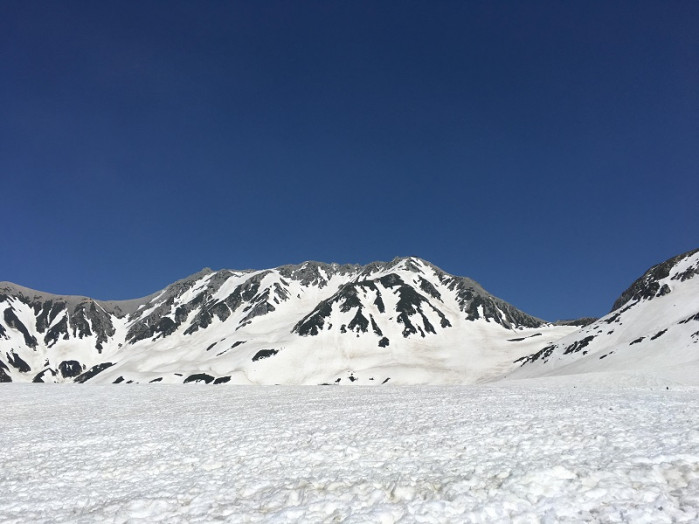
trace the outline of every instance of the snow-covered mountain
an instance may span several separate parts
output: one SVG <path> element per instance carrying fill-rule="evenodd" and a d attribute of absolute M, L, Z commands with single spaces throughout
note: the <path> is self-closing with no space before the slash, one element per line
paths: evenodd
<path fill-rule="evenodd" d="M 542 346 L 538 351 L 519 360 L 521 367 L 512 373 L 509 378 L 521 378 L 605 372 L 639 374 L 664 378 L 699 385 L 699 248 L 672 258 L 651 268 L 625 291 L 614 304 L 610 313 L 554 343 Z"/>
<path fill-rule="evenodd" d="M 259 271 L 205 270 L 173 284 L 151 296 L 130 301 L 108 302 L 82 297 L 49 295 L 8 283 L 0 284 L 0 381 L 34 382 L 189 382 L 287 384 L 348 383 L 362 384 L 401 383 L 472 383 L 496 377 L 512 368 L 513 361 L 578 329 L 571 325 L 557 326 L 531 316 L 488 293 L 471 279 L 449 275 L 424 260 L 411 257 L 361 266 L 309 262 Z"/>
<path fill-rule="evenodd" d="M 642 373 L 699 382 L 699 276 L 699 249 L 654 266 L 617 299 L 611 313 L 602 318 L 549 323 L 529 315 L 488 293 L 471 279 L 449 275 L 426 261 L 412 257 L 360 266 L 309 262 L 266 270 L 224 271 L 203 270 L 148 297 L 127 301 L 101 301 L 83 297 L 50 295 L 7 283 L 0 283 L 0 382 L 73 382 L 116 383 L 127 382 L 269 384 L 411 384 L 476 383 L 504 378 L 522 378 L 595 372 Z"/>

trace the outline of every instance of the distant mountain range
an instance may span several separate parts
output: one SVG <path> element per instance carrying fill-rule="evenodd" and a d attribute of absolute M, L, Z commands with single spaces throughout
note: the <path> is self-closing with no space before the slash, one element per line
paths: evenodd
<path fill-rule="evenodd" d="M 257 271 L 204 270 L 147 297 L 128 301 L 98 301 L 86 297 L 50 295 L 5 282 L 0 283 L 0 382 L 179 383 L 200 382 L 218 384 L 438 384 L 486 382 L 509 376 L 517 378 L 566 373 L 644 368 L 651 365 L 696 367 L 699 357 L 699 271 L 699 249 L 655 266 L 623 293 L 610 314 L 602 318 L 552 323 L 538 319 L 491 295 L 472 279 L 450 275 L 424 260 L 412 257 L 360 266 L 310 262 Z"/>

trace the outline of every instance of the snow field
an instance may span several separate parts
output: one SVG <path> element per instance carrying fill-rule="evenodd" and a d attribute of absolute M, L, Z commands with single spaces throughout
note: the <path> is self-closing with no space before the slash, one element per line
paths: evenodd
<path fill-rule="evenodd" d="M 492 386 L 346 387 L 301 387 L 162 385 L 143 386 L 7 385 L 0 388 L 4 414 L 0 430 L 0 522 L 260 522 L 582 522 L 692 522 L 699 519 L 699 429 L 696 423 L 699 388 L 596 386 L 531 382 Z"/>

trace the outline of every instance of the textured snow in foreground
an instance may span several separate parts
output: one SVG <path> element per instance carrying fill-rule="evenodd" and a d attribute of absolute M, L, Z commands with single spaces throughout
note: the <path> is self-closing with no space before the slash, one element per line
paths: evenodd
<path fill-rule="evenodd" d="M 4 419 L 0 427 L 0 522 L 250 521 L 453 522 L 623 521 L 644 522 L 697 521 L 699 506 L 699 389 L 656 386 L 617 387 L 533 382 L 478 386 L 350 388 L 334 387 L 280 387 L 8 385 L 0 388 Z"/>

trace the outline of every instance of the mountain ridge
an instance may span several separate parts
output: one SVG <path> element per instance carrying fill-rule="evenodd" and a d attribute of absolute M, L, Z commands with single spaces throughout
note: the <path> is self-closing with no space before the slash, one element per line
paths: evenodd
<path fill-rule="evenodd" d="M 412 375 L 419 375 L 418 381 L 439 382 L 443 373 L 453 382 L 461 379 L 450 363 L 461 358 L 455 342 L 448 342 L 450 349 L 442 347 L 447 340 L 472 339 L 482 352 L 492 345 L 489 338 L 496 337 L 495 346 L 510 345 L 506 340 L 519 330 L 545 329 L 552 332 L 560 330 L 488 293 L 480 284 L 470 278 L 451 275 L 419 257 L 397 257 L 390 261 L 359 265 L 309 261 L 260 270 L 202 270 L 177 281 L 149 296 L 129 301 L 102 301 L 80 296 L 66 296 L 44 293 L 12 284 L 0 285 L 0 368 L 2 381 L 105 381 L 121 368 L 124 372 L 108 381 L 188 380 L 195 376 L 209 382 L 227 378 L 240 383 L 320 383 L 328 381 L 375 382 L 379 377 L 363 376 L 370 369 L 399 369 L 380 379 L 410 383 Z M 276 361 L 299 371 L 297 375 L 270 365 Z M 497 361 L 510 359 L 510 348 Z M 521 355 L 526 343 L 513 352 Z"/>
<path fill-rule="evenodd" d="M 446 273 L 426 260 L 413 256 L 362 265 L 309 261 L 259 270 L 203 269 L 143 298 L 123 301 L 103 301 L 81 296 L 44 293 L 7 282 L 0 283 L 0 382 L 193 382 L 253 384 L 384 383 L 470 383 L 554 373 L 549 361 L 557 355 L 587 354 L 589 347 L 601 348 L 619 341 L 603 338 L 600 323 L 616 322 L 631 309 L 641 311 L 667 296 L 682 297 L 692 314 L 696 299 L 693 276 L 699 272 L 699 264 L 682 262 L 699 256 L 697 249 L 654 266 L 622 293 L 608 317 L 549 322 L 533 316 L 490 294 L 475 280 Z M 615 352 L 610 348 L 603 359 Z"/>

